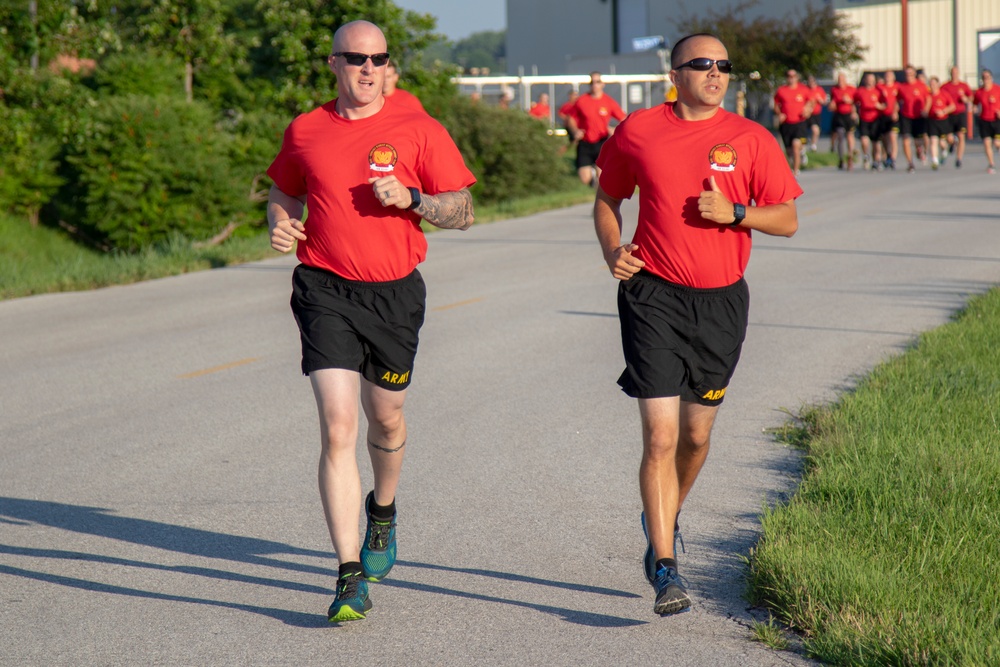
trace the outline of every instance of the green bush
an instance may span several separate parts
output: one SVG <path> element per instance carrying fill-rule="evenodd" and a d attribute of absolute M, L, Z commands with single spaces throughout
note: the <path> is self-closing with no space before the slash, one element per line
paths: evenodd
<path fill-rule="evenodd" d="M 472 191 L 477 200 L 485 202 L 497 202 L 562 189 L 565 183 L 566 167 L 558 154 L 556 141 L 547 135 L 545 126 L 521 112 L 473 103 L 464 98 L 457 98 L 439 119 L 448 129 L 465 159 L 467 165 L 478 179 Z"/>
<path fill-rule="evenodd" d="M 210 108 L 168 97 L 127 96 L 107 97 L 85 122 L 87 139 L 82 145 L 70 147 L 66 158 L 67 186 L 60 194 L 59 214 L 113 248 L 130 252 L 165 241 L 177 232 L 193 240 L 205 239 L 232 222 L 244 222 L 254 209 L 243 184 L 230 173 L 231 135 L 215 126 Z"/>
<path fill-rule="evenodd" d="M 56 140 L 42 131 L 34 115 L 25 109 L 9 108 L 0 103 L 0 210 L 27 217 L 33 225 L 37 224 L 40 210 L 54 196 L 62 182 L 57 174 L 59 145 Z"/>

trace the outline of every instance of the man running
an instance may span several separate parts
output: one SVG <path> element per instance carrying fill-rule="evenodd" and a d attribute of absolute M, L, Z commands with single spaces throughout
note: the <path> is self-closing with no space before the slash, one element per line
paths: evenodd
<path fill-rule="evenodd" d="M 821 127 L 822 109 L 829 103 L 829 97 L 824 88 L 818 84 L 814 75 L 810 74 L 807 80 L 811 98 L 813 102 L 812 112 L 808 120 L 811 141 L 809 149 L 814 152 L 818 150 L 818 142 L 821 132 Z"/>
<path fill-rule="evenodd" d="M 966 134 L 968 130 L 968 106 L 972 104 L 972 91 L 969 85 L 960 79 L 960 71 L 958 67 L 952 67 L 950 71 L 950 80 L 940 86 L 953 100 L 955 104 L 955 110 L 950 117 L 950 129 L 948 137 L 949 148 L 955 151 L 956 158 L 955 163 L 955 168 L 961 168 L 966 145 Z"/>
<path fill-rule="evenodd" d="M 907 65 L 905 69 L 905 81 L 899 84 L 900 126 L 900 133 L 902 137 L 904 154 L 908 163 L 907 171 L 912 174 L 915 170 L 914 161 L 914 141 L 924 144 L 926 137 L 926 106 L 929 90 L 924 84 L 917 79 L 916 70 L 912 65 Z"/>
<path fill-rule="evenodd" d="M 927 132 L 930 143 L 931 165 L 933 170 L 937 170 L 940 165 L 944 163 L 947 152 L 947 138 L 952 130 L 951 116 L 956 106 L 953 99 L 942 87 L 939 78 L 935 76 L 930 78 L 930 93 L 926 103 L 925 112 L 927 119 Z M 939 152 L 943 153 L 939 158 Z"/>
<path fill-rule="evenodd" d="M 694 34 L 677 41 L 671 54 L 670 77 L 678 92 L 678 101 L 631 113 L 608 141 L 598 160 L 602 170 L 594 208 L 595 229 L 607 264 L 618 284 L 618 303 L 626 368 L 618 382 L 627 395 L 637 398 L 644 440 L 639 480 L 647 545 L 642 567 L 655 592 L 654 613 L 665 615 L 686 610 L 692 602 L 679 576 L 673 542 L 678 514 L 708 455 L 711 428 L 738 360 L 747 325 L 748 291 L 743 277 L 751 247 L 751 231 L 790 237 L 797 229 L 796 199 L 802 192 L 774 136 L 760 125 L 721 108 L 733 68 L 724 44 L 712 34 Z M 621 202 L 639 190 L 639 220 L 633 239 L 623 244 Z"/>
<path fill-rule="evenodd" d="M 995 85 L 992 71 L 984 68 L 981 73 L 981 87 L 974 93 L 974 104 L 978 108 L 979 122 L 978 127 L 983 143 L 988 162 L 987 174 L 995 174 L 994 147 L 1000 140 L 1000 88 Z"/>
<path fill-rule="evenodd" d="M 576 164 L 579 178 L 586 185 L 596 185 L 596 179 L 600 174 L 599 168 L 596 164 L 597 158 L 605 141 L 615 130 L 609 125 L 612 118 L 620 121 L 625 118 L 624 112 L 615 100 L 604 93 L 605 84 L 601 79 L 600 72 L 595 71 L 590 74 L 590 90 L 578 97 L 568 117 L 568 123 L 573 136 L 578 143 Z"/>
<path fill-rule="evenodd" d="M 804 144 L 808 137 L 807 119 L 813 111 L 814 101 L 808 88 L 800 83 L 798 71 L 791 69 L 786 74 L 786 84 L 778 88 L 774 96 L 774 107 L 779 125 L 779 131 L 794 175 L 799 175 L 804 149 Z"/>
<path fill-rule="evenodd" d="M 889 169 L 894 169 L 898 151 L 899 119 L 899 107 L 898 103 L 899 87 L 894 70 L 887 70 L 884 74 L 884 80 L 878 87 L 882 96 L 882 100 L 886 107 L 881 111 L 880 124 L 880 134 L 886 156 L 884 164 Z"/>
<path fill-rule="evenodd" d="M 425 285 L 415 266 L 426 257 L 427 243 L 419 224 L 421 219 L 444 229 L 467 229 L 474 220 L 469 188 L 475 181 L 446 129 L 427 114 L 386 100 L 382 92 L 389 56 L 383 31 L 368 21 L 351 21 L 336 31 L 328 64 L 337 81 L 338 98 L 296 118 L 287 128 L 280 151 L 267 172 L 273 181 L 267 211 L 272 248 L 285 254 L 297 245 L 291 306 L 300 331 L 303 373 L 309 376 L 319 412 L 321 447 L 318 486 L 330 536 L 340 565 L 335 598 L 327 613 L 331 622 L 363 619 L 372 605 L 367 581 L 377 581 L 386 576 L 396 560 L 396 495 L 407 437 L 403 408 L 425 312 Z M 373 489 L 364 500 L 368 527 L 362 544 L 358 532 L 362 495 L 356 448 L 361 410 L 368 419 L 367 447 L 374 475 Z M 307 206 L 308 220 L 301 220 Z"/>
<path fill-rule="evenodd" d="M 855 141 L 854 130 L 857 124 L 857 115 L 854 98 L 856 91 L 855 87 L 848 85 L 845 73 L 838 73 L 838 83 L 831 88 L 829 108 L 833 114 L 831 126 L 831 132 L 835 139 L 836 150 L 839 157 L 838 169 L 852 170 L 855 150 Z"/>
<path fill-rule="evenodd" d="M 870 72 L 865 74 L 862 87 L 856 91 L 855 100 L 859 122 L 859 129 L 864 171 L 873 168 L 878 169 L 880 164 L 879 143 L 881 124 L 879 119 L 881 112 L 885 107 L 882 94 L 876 87 L 875 74 Z"/>

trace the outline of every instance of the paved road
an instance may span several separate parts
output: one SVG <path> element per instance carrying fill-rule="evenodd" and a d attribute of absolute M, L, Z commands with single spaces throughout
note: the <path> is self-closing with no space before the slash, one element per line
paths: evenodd
<path fill-rule="evenodd" d="M 754 613 L 742 599 L 742 559 L 755 541 L 760 508 L 793 492 L 799 465 L 797 454 L 773 442 L 765 431 L 805 404 L 831 400 L 874 364 L 910 346 L 917 333 L 945 322 L 967 298 L 1000 281 L 1000 181 L 987 175 L 976 145 L 961 171 L 874 174 L 827 171 L 802 174 L 801 232 L 791 240 L 758 236 L 748 277 L 753 298 L 748 344 L 715 432 L 713 451 L 682 515 L 687 551 L 681 562 L 695 601 L 693 611 L 664 620 L 651 614 L 652 592 L 642 577 L 637 468 L 640 449 L 636 407 L 614 385 L 622 365 L 615 314 L 615 287 L 596 248 L 587 205 L 431 237 L 430 257 L 422 269 L 429 287 L 429 314 L 409 402 L 410 445 L 400 497 L 400 561 L 389 579 L 373 588 L 374 610 L 365 622 L 330 628 L 324 617 L 336 576 L 314 484 L 318 442 L 315 408 L 308 384 L 299 374 L 296 330 L 288 309 L 290 258 L 84 293 L 51 295 L 0 302 L 0 665 L 293 665 L 320 664 L 427 665 L 796 665 L 808 661 L 753 642 L 748 628 Z"/>

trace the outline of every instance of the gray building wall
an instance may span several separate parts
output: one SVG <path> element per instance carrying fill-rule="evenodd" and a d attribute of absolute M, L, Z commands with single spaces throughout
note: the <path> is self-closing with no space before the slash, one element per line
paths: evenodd
<path fill-rule="evenodd" d="M 661 72 L 662 62 L 655 49 L 636 54 L 632 47 L 632 38 L 662 36 L 668 47 L 681 37 L 677 25 L 679 21 L 709 9 L 716 14 L 741 4 L 741 0 L 600 0 L 507 0 L 507 31 L 506 54 L 508 74 L 538 75 L 577 74 L 597 70 L 622 74 L 640 74 Z M 790 16 L 805 9 L 805 0 L 763 0 L 758 5 L 745 11 L 743 15 L 748 21 L 760 16 Z M 827 4 L 831 0 L 812 0 L 813 6 Z"/>

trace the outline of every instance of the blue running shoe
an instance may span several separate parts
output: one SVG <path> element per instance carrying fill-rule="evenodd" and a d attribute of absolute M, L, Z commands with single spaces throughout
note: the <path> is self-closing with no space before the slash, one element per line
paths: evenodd
<path fill-rule="evenodd" d="M 368 611 L 373 607 L 369 597 L 368 584 L 364 579 L 362 573 L 349 573 L 339 578 L 337 584 L 336 598 L 328 610 L 328 618 L 331 623 L 365 619 Z"/>
<path fill-rule="evenodd" d="M 647 547 L 643 559 L 643 568 L 645 576 L 651 585 L 654 583 L 656 566 L 656 558 L 651 544 L 649 540 L 644 514 L 643 511 L 640 516 L 641 523 L 644 535 L 647 541 Z M 681 552 L 686 553 L 684 542 L 679 528 L 679 524 L 675 522 L 674 541 L 674 553 L 676 557 L 677 552 L 678 542 L 680 542 Z"/>
<path fill-rule="evenodd" d="M 676 568 L 661 565 L 657 570 L 653 585 L 656 591 L 656 599 L 654 605 L 654 612 L 662 616 L 681 612 L 689 608 L 691 604 L 691 600 L 681 581 Z"/>
<path fill-rule="evenodd" d="M 377 582 L 384 578 L 392 568 L 396 560 L 397 550 L 395 513 L 390 521 L 382 521 L 374 519 L 369 508 L 374 501 L 374 492 L 370 492 L 366 499 L 365 506 L 367 517 L 367 528 L 364 542 L 360 551 L 360 558 L 364 571 L 364 578 L 373 582 Z"/>

